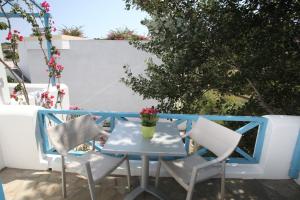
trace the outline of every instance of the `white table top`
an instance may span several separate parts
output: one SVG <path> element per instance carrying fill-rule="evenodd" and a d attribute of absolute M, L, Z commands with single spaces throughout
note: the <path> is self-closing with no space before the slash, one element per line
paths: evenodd
<path fill-rule="evenodd" d="M 113 131 L 106 142 L 101 152 L 108 153 L 118 154 L 139 155 L 144 155 L 167 156 L 187 156 L 181 137 L 177 128 L 173 123 L 159 122 L 157 123 L 156 130 L 152 139 L 145 139 L 140 131 L 141 127 L 140 122 L 118 121 L 115 126 Z"/>

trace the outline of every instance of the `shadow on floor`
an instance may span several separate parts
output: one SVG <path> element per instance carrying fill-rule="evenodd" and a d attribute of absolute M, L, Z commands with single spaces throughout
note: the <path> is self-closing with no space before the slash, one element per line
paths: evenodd
<path fill-rule="evenodd" d="M 4 189 L 6 200 L 56 200 L 63 199 L 61 195 L 60 172 L 36 171 L 32 170 L 10 169 L 6 169 L 0 172 L 0 178 L 4 185 Z M 243 199 L 248 200 L 300 200 L 300 186 L 291 180 L 251 180 L 229 179 L 226 182 L 226 199 L 235 200 Z M 97 199 L 106 200 L 121 200 L 129 192 L 126 188 L 126 178 L 121 176 L 109 176 L 102 181 L 96 188 L 97 194 Z M 67 174 L 67 191 L 69 200 L 81 200 L 90 199 L 87 182 L 84 178 L 74 174 Z M 194 191 L 193 200 L 214 200 L 218 198 L 220 187 L 220 182 L 217 178 L 201 183 L 197 184 Z M 185 190 L 171 178 L 160 178 L 159 190 L 172 200 L 184 200 L 186 196 Z M 141 200 L 155 200 L 156 198 L 147 194 L 142 194 L 136 199 Z M 139 177 L 132 177 L 132 188 L 135 188 L 139 183 Z M 150 183 L 153 184 L 153 178 Z"/>

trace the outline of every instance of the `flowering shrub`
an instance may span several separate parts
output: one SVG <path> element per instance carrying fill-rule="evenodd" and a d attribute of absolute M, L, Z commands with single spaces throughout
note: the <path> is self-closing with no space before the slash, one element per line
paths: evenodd
<path fill-rule="evenodd" d="M 134 31 L 130 30 L 127 28 L 123 29 L 125 30 L 119 29 L 110 31 L 110 33 L 108 34 L 106 39 L 109 40 L 147 40 L 148 38 L 144 36 L 134 33 Z"/>
<path fill-rule="evenodd" d="M 50 5 L 47 1 L 43 1 L 40 6 L 35 6 L 34 2 L 26 0 L 21 0 L 23 3 L 14 2 L 10 3 L 11 8 L 10 12 L 18 15 L 28 22 L 32 27 L 33 32 L 33 36 L 37 37 L 40 48 L 43 53 L 45 62 L 49 69 L 47 70 L 49 79 L 48 84 L 47 90 L 43 92 L 40 96 L 39 104 L 47 108 L 58 107 L 59 104 L 61 108 L 61 103 L 65 92 L 60 87 L 60 80 L 64 67 L 57 62 L 60 56 L 60 52 L 53 45 L 51 48 L 51 54 L 49 58 L 44 49 L 43 44 L 44 36 L 47 42 L 51 42 L 52 36 L 52 32 L 55 32 L 54 22 L 50 17 L 48 25 L 42 20 L 45 15 L 49 13 L 50 9 Z M 9 42 L 12 49 L 12 54 L 11 58 L 15 67 L 20 71 L 22 71 L 19 66 L 17 62 L 19 58 L 17 51 L 17 43 L 23 41 L 24 38 L 17 29 L 12 31 L 12 24 L 6 14 L 6 9 L 4 7 L 6 3 L 0 5 L 1 12 L 4 13 L 4 17 L 6 18 L 6 22 L 1 22 L 0 30 L 9 30 L 6 38 Z M 9 66 L 0 58 L 0 62 L 9 70 L 14 77 L 18 84 L 11 94 L 11 98 L 15 99 L 17 101 L 21 104 L 21 100 L 29 104 L 29 99 L 27 91 L 24 82 L 24 80 L 21 76 L 21 79 L 16 76 Z M 54 96 L 49 95 L 50 83 L 54 77 L 57 81 L 57 96 L 54 100 Z M 41 31 L 39 24 L 43 24 L 44 32 Z M 31 13 L 38 13 L 38 16 L 35 16 Z"/>
<path fill-rule="evenodd" d="M 158 121 L 158 110 L 153 107 L 149 108 L 143 108 L 141 112 L 140 113 L 141 122 L 142 126 L 150 127 L 155 126 L 156 126 L 156 122 Z"/>

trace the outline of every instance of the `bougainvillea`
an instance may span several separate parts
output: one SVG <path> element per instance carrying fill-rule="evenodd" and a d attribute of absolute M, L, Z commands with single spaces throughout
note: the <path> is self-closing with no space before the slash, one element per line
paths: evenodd
<path fill-rule="evenodd" d="M 12 10 L 8 11 L 3 7 L 7 4 L 0 2 L 1 12 L 5 14 L 6 22 L 1 22 L 1 30 L 7 30 L 8 28 L 8 33 L 5 39 L 11 44 L 13 52 L 12 55 L 12 60 L 16 68 L 22 71 L 18 65 L 19 56 L 17 52 L 18 42 L 22 42 L 24 39 L 19 30 L 12 30 L 12 26 L 10 20 L 6 13 L 13 13 L 18 15 L 28 22 L 32 26 L 33 36 L 37 37 L 40 48 L 42 50 L 45 62 L 48 67 L 47 71 L 49 79 L 47 88 L 40 96 L 40 101 L 39 105 L 49 108 L 61 106 L 62 101 L 65 94 L 65 90 L 61 89 L 60 83 L 60 79 L 62 75 L 64 68 L 58 61 L 60 57 L 60 53 L 55 46 L 51 46 L 51 54 L 49 58 L 44 50 L 43 43 L 44 38 L 51 45 L 52 34 L 56 29 L 54 21 L 50 18 L 47 24 L 44 20 L 44 16 L 49 14 L 50 9 L 50 5 L 47 1 L 43 1 L 40 6 L 36 6 L 32 1 L 26 0 L 22 0 L 23 4 L 10 2 L 11 9 Z M 20 100 L 23 100 L 23 96 L 26 103 L 29 104 L 29 100 L 27 91 L 25 86 L 23 77 L 19 78 L 4 61 L 5 60 L 0 59 L 0 62 L 9 70 L 14 77 L 18 84 L 12 92 L 11 97 L 20 103 Z M 56 99 L 53 95 L 49 95 L 50 91 L 51 79 L 56 79 L 57 85 L 56 83 L 57 92 Z M 38 13 L 38 16 L 31 14 L 33 13 Z M 39 28 L 42 24 L 43 29 Z"/>

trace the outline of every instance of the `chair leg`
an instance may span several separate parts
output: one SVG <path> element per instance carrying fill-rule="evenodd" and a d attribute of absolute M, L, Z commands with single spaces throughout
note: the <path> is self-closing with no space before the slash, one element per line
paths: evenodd
<path fill-rule="evenodd" d="M 197 170 L 193 169 L 192 174 L 189 185 L 188 186 L 187 195 L 186 200 L 191 200 L 192 198 L 194 187 L 196 181 L 197 175 Z"/>
<path fill-rule="evenodd" d="M 61 171 L 62 185 L 62 192 L 63 198 L 66 198 L 67 197 L 66 184 L 66 179 L 65 164 L 65 160 L 64 156 L 61 156 L 61 169 L 62 167 Z"/>
<path fill-rule="evenodd" d="M 161 158 L 159 157 L 157 164 L 156 177 L 155 182 L 155 186 L 157 189 L 158 185 L 160 173 L 161 163 Z"/>
<path fill-rule="evenodd" d="M 92 200 L 96 200 L 95 185 L 92 175 L 90 164 L 88 161 L 86 164 L 85 163 L 87 175 L 89 188 L 91 199 Z"/>
<path fill-rule="evenodd" d="M 225 171 L 226 163 L 224 160 L 222 163 L 221 181 L 221 200 L 224 200 L 225 198 Z"/>
<path fill-rule="evenodd" d="M 131 176 L 130 165 L 128 157 L 126 157 L 126 161 L 127 175 L 127 181 L 129 192 L 131 188 Z"/>
<path fill-rule="evenodd" d="M 186 200 L 191 200 L 192 198 L 194 188 L 194 184 L 190 184 L 188 189 L 187 194 Z"/>

